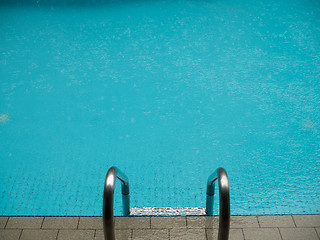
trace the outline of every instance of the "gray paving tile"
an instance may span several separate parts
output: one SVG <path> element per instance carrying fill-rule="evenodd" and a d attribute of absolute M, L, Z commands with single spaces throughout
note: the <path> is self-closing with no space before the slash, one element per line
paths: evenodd
<path fill-rule="evenodd" d="M 206 228 L 206 234 L 207 240 L 216 240 L 218 237 L 218 229 L 212 229 L 208 228 L 207 230 Z M 239 230 L 241 231 L 241 229 L 236 229 Z M 230 238 L 228 239 L 230 240 Z M 230 237 L 230 234 L 229 235 Z"/>
<path fill-rule="evenodd" d="M 318 235 L 318 236 L 320 240 L 320 228 L 316 228 L 316 231 Z"/>
<path fill-rule="evenodd" d="M 22 230 L 18 229 L 0 229 L 0 239 L 3 240 L 18 240 L 20 236 Z"/>
<path fill-rule="evenodd" d="M 260 227 L 295 227 L 295 225 L 291 215 L 284 215 L 280 216 L 258 216 L 258 220 L 260 225 Z"/>
<path fill-rule="evenodd" d="M 124 229 L 120 230 L 121 229 L 116 229 L 115 232 L 115 239 L 124 240 L 131 240 L 132 234 L 131 235 L 132 230 L 128 229 Z M 95 240 L 105 240 L 103 230 L 96 230 L 95 236 Z"/>
<path fill-rule="evenodd" d="M 102 230 L 96 230 L 95 232 L 95 236 L 94 240 L 105 240 L 104 237 L 104 231 Z"/>
<path fill-rule="evenodd" d="M 230 229 L 229 234 L 229 240 L 244 240 L 244 238 L 243 234 L 242 229 Z M 207 240 L 217 240 L 218 236 L 218 229 L 206 229 L 207 236 Z"/>
<path fill-rule="evenodd" d="M 169 230 L 170 240 L 206 240 L 206 236 L 205 229 L 183 229 L 175 228 Z"/>
<path fill-rule="evenodd" d="M 297 227 L 320 227 L 320 215 L 293 215 L 293 218 L 295 222 Z"/>
<path fill-rule="evenodd" d="M 33 229 L 26 229 L 22 231 L 22 234 L 20 240 L 56 240 L 58 234 L 58 230 L 51 230 Z"/>
<path fill-rule="evenodd" d="M 243 231 L 242 229 L 230 229 L 229 234 L 229 240 L 244 240 L 244 236 Z"/>
<path fill-rule="evenodd" d="M 219 220 L 219 218 L 215 216 L 203 216 L 199 217 L 187 217 L 187 227 L 190 228 L 218 228 Z"/>
<path fill-rule="evenodd" d="M 132 239 L 135 240 L 169 240 L 169 230 L 167 229 L 135 229 L 133 230 Z"/>
<path fill-rule="evenodd" d="M 230 224 L 230 228 L 258 228 L 259 226 L 258 220 L 256 216 L 231 216 Z"/>
<path fill-rule="evenodd" d="M 313 228 L 280 228 L 280 232 L 283 240 L 317 240 L 319 239 L 315 229 Z"/>
<path fill-rule="evenodd" d="M 78 224 L 78 229 L 103 229 L 103 222 L 102 217 L 80 217 L 79 226 Z"/>
<path fill-rule="evenodd" d="M 4 229 L 6 224 L 8 220 L 8 217 L 0 217 L 0 229 Z"/>
<path fill-rule="evenodd" d="M 9 217 L 8 224 L 7 222 L 6 229 L 40 229 L 43 221 L 43 217 Z"/>
<path fill-rule="evenodd" d="M 79 217 L 45 217 L 42 227 L 42 229 L 77 229 L 78 224 L 79 220 Z"/>
<path fill-rule="evenodd" d="M 94 240 L 94 230 L 67 230 L 63 229 L 65 230 L 59 230 L 58 236 L 57 240 Z"/>
<path fill-rule="evenodd" d="M 248 229 L 243 229 L 245 239 L 248 240 L 281 240 L 281 238 L 280 233 L 278 228 L 252 228 Z"/>
<path fill-rule="evenodd" d="M 151 217 L 151 228 L 153 229 L 176 228 L 186 228 L 187 226 L 186 221 L 186 217 Z"/>
<path fill-rule="evenodd" d="M 115 229 L 145 229 L 150 228 L 150 217 L 116 217 L 115 220 Z"/>

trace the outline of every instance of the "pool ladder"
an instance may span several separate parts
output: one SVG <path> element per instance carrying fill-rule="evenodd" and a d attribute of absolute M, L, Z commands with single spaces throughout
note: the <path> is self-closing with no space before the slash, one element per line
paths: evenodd
<path fill-rule="evenodd" d="M 128 217 L 130 213 L 130 209 L 129 182 L 128 177 L 121 171 L 115 167 L 111 167 L 108 171 L 106 177 L 104 188 L 103 207 L 103 223 L 105 240 L 115 240 L 114 219 L 113 208 L 114 210 L 114 192 L 116 179 L 120 179 L 122 187 L 123 215 Z M 219 193 L 220 206 L 219 213 L 219 221 L 218 240 L 228 240 L 229 235 L 230 219 L 230 203 L 229 184 L 228 177 L 226 172 L 224 168 L 219 168 L 209 176 L 207 183 L 206 211 L 206 214 L 211 216 L 213 215 L 213 211 L 215 188 L 215 183 L 218 179 Z"/>

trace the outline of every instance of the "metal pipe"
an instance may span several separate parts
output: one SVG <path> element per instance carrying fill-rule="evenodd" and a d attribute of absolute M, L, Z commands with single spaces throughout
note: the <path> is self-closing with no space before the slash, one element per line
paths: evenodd
<path fill-rule="evenodd" d="M 219 216 L 219 223 L 218 240 L 228 240 L 229 235 L 230 221 L 230 203 L 229 184 L 228 177 L 226 171 L 222 168 L 218 168 L 215 172 L 210 175 L 207 182 L 207 188 L 206 211 L 207 215 L 213 215 L 214 196 L 215 192 L 215 183 L 218 178 L 219 192 L 220 205 Z"/>
<path fill-rule="evenodd" d="M 129 187 L 129 181 L 126 175 L 117 168 L 112 166 L 108 171 L 106 176 L 104 188 L 103 207 L 103 218 L 104 234 L 105 240 L 115 240 L 114 223 L 114 216 L 113 212 L 114 208 L 114 193 L 116 178 L 117 178 L 121 181 L 122 187 L 123 214 L 124 216 L 128 216 L 130 214 L 130 210 Z"/>

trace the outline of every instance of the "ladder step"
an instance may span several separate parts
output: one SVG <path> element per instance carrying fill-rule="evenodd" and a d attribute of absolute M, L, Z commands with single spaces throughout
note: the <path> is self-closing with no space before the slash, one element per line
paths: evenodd
<path fill-rule="evenodd" d="M 142 208 L 130 208 L 130 216 L 187 216 L 194 215 L 199 216 L 206 215 L 206 209 L 204 208 L 158 208 L 148 207 L 144 207 Z"/>

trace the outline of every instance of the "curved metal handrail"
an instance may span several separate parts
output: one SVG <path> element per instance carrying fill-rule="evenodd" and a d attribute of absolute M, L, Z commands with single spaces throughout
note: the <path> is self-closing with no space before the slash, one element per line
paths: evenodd
<path fill-rule="evenodd" d="M 229 184 L 228 177 L 226 172 L 224 168 L 219 168 L 209 176 L 207 184 L 207 188 L 206 209 L 206 213 L 209 215 L 213 215 L 214 196 L 215 190 L 215 182 L 218 178 L 219 192 L 220 205 L 219 216 L 219 223 L 218 240 L 228 240 L 229 235 L 230 221 L 230 203 Z"/>
<path fill-rule="evenodd" d="M 117 178 L 121 181 L 122 187 L 123 214 L 124 216 L 128 216 L 130 214 L 130 210 L 129 187 L 129 181 L 126 175 L 117 168 L 112 166 L 108 171 L 106 177 L 104 188 L 103 207 L 103 220 L 104 234 L 105 240 L 115 240 L 114 223 L 114 216 L 113 212 L 114 206 L 114 193 L 116 178 Z"/>

